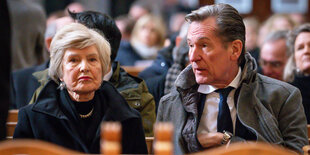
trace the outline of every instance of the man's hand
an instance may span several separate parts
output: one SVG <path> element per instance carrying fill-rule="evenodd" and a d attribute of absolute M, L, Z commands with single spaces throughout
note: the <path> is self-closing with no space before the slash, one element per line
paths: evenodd
<path fill-rule="evenodd" d="M 223 139 L 223 133 L 218 132 L 216 133 L 207 133 L 199 134 L 198 133 L 197 138 L 199 142 L 204 148 L 213 147 L 221 145 L 221 143 Z"/>

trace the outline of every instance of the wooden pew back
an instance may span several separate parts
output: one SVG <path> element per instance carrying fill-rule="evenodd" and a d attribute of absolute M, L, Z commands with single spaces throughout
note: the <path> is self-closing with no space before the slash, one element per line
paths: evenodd
<path fill-rule="evenodd" d="M 13 137 L 13 136 L 15 129 L 16 126 L 18 121 L 18 110 L 9 110 L 8 115 L 7 124 L 6 122 L 7 132 L 7 137 L 5 138 L 9 139 L 12 139 Z"/>

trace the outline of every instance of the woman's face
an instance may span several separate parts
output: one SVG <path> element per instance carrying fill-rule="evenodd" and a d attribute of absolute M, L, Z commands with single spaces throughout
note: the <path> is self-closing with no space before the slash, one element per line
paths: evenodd
<path fill-rule="evenodd" d="M 303 32 L 299 34 L 296 39 L 294 49 L 295 53 L 295 57 L 296 67 L 302 71 L 304 73 L 310 73 L 310 32 Z"/>
<path fill-rule="evenodd" d="M 141 31 L 137 33 L 139 33 L 139 39 L 146 45 L 150 47 L 156 45 L 158 40 L 158 35 L 155 28 L 154 29 L 154 25 L 150 22 L 142 26 Z"/>
<path fill-rule="evenodd" d="M 64 82 L 65 82 L 69 94 L 73 93 L 78 94 L 84 94 L 91 93 L 98 89 L 100 87 L 102 80 L 102 67 L 100 62 L 99 55 L 97 49 L 94 45 L 81 49 L 70 48 L 65 51 L 65 52 L 62 63 L 63 76 L 60 80 Z"/>

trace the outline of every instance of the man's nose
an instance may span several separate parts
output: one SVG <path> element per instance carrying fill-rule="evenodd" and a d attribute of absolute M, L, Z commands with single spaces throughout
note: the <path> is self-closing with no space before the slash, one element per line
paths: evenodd
<path fill-rule="evenodd" d="M 195 47 L 191 47 L 189 51 L 189 59 L 191 62 L 200 60 L 201 56 L 200 58 L 200 52 L 198 48 L 194 46 Z"/>

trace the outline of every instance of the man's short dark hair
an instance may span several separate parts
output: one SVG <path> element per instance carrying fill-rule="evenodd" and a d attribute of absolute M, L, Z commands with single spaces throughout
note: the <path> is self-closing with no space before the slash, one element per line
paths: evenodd
<path fill-rule="evenodd" d="M 210 17 L 215 17 L 218 28 L 217 34 L 218 33 L 224 43 L 231 42 L 239 39 L 242 43 L 243 45 L 241 54 L 238 60 L 239 65 L 243 64 L 245 60 L 245 28 L 242 17 L 240 15 L 236 9 L 231 6 L 227 4 L 216 4 L 212 5 L 208 5 L 200 8 L 187 15 L 186 16 L 185 18 L 187 22 L 202 21 Z"/>
<path fill-rule="evenodd" d="M 121 33 L 114 21 L 111 17 L 105 14 L 99 12 L 91 11 L 86 11 L 78 13 L 73 13 L 68 10 L 68 11 L 70 15 L 73 19 L 89 28 L 96 29 L 100 32 L 104 34 L 105 38 L 107 39 L 111 46 L 111 62 L 113 62 L 117 55 L 121 39 Z"/>

